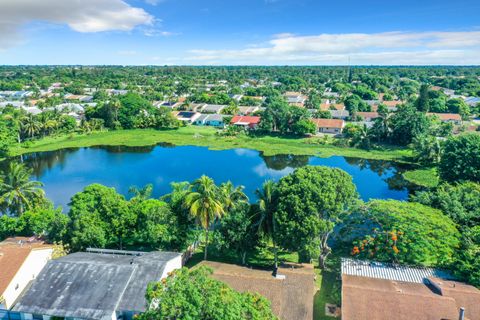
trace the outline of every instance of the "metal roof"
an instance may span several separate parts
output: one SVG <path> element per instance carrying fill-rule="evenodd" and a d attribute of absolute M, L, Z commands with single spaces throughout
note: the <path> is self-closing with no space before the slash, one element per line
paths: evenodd
<path fill-rule="evenodd" d="M 453 279 L 451 275 L 442 270 L 432 268 L 420 267 L 412 267 L 390 263 L 386 263 L 346 258 L 342 258 L 341 265 L 341 269 L 342 275 L 348 275 L 399 281 L 415 283 L 424 283 L 426 278 L 435 277 L 445 279 Z"/>

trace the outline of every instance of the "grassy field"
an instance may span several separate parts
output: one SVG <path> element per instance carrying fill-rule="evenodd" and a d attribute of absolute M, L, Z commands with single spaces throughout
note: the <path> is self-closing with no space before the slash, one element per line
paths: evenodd
<path fill-rule="evenodd" d="M 440 179 L 437 172 L 436 168 L 426 168 L 422 169 L 418 169 L 404 172 L 403 175 L 406 180 L 414 184 L 419 186 L 428 188 L 432 188 L 436 187 L 439 183 Z"/>
<path fill-rule="evenodd" d="M 412 154 L 411 150 L 389 147 L 368 151 L 360 149 L 335 146 L 329 143 L 322 144 L 323 139 L 315 138 L 292 138 L 269 136 L 252 137 L 244 135 L 236 137 L 224 137 L 216 135 L 217 130 L 209 127 L 200 127 L 188 126 L 175 130 L 164 130 L 142 129 L 98 132 L 90 134 L 74 134 L 56 137 L 49 137 L 39 140 L 25 143 L 11 148 L 10 152 L 11 156 L 34 152 L 51 151 L 66 148 L 84 147 L 105 145 L 114 146 L 148 146 L 160 143 L 169 143 L 181 146 L 189 145 L 196 146 L 204 146 L 214 150 L 220 150 L 238 148 L 243 148 L 261 151 L 266 155 L 286 154 L 309 155 L 328 157 L 336 155 L 341 156 L 383 160 L 393 160 L 403 162 L 409 162 Z"/>

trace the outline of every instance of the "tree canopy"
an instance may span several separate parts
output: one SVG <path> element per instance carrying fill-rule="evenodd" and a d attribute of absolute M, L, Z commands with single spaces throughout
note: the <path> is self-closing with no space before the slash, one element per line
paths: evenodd
<path fill-rule="evenodd" d="M 241 293 L 232 289 L 225 284 L 211 277 L 212 270 L 203 266 L 192 270 L 185 268 L 174 271 L 165 279 L 160 282 L 149 284 L 147 291 L 147 302 L 150 307 L 146 312 L 138 316 L 139 320 L 170 319 L 196 319 L 223 320 L 227 319 L 264 320 L 278 319 L 271 310 L 269 301 L 260 295 L 247 292 Z"/>

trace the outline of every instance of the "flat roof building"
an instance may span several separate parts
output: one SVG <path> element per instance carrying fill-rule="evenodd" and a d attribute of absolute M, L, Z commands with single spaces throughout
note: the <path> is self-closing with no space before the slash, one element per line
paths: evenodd
<path fill-rule="evenodd" d="M 120 315 L 125 319 L 130 319 L 134 314 L 146 311 L 146 301 L 145 297 L 147 285 L 151 282 L 159 281 L 164 278 L 172 271 L 182 266 L 181 254 L 172 252 L 133 252 L 113 250 L 90 250 L 93 252 L 77 252 L 49 262 L 13 309 L 18 312 L 38 315 L 86 319 L 117 319 Z"/>

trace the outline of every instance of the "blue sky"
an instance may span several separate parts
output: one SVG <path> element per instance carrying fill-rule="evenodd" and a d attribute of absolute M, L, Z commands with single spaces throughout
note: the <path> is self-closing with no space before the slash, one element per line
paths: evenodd
<path fill-rule="evenodd" d="M 480 64 L 480 1 L 467 0 L 453 1 L 440 0 L 364 1 L 264 0 L 43 0 L 0 0 L 0 64 L 101 64 L 148 65 L 152 64 L 205 65 L 215 64 L 226 65 L 335 65 L 348 63 L 384 65 L 393 64 Z"/>

